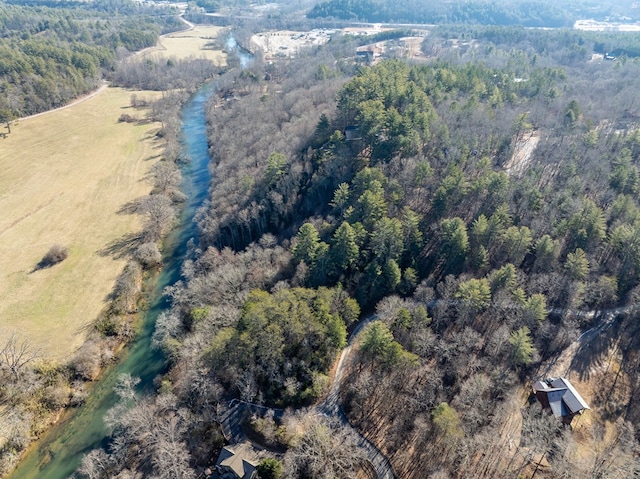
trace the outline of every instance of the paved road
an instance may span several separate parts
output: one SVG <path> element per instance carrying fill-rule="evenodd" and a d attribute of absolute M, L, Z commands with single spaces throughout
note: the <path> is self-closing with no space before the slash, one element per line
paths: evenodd
<path fill-rule="evenodd" d="M 390 462 L 386 456 L 372 443 L 368 440 L 355 428 L 351 425 L 339 404 L 339 394 L 344 376 L 345 371 L 353 360 L 354 344 L 356 338 L 367 324 L 376 319 L 376 315 L 371 315 L 361 321 L 351 334 L 347 345 L 343 350 L 340 356 L 332 385 L 327 396 L 324 401 L 315 407 L 321 413 L 339 420 L 343 427 L 350 430 L 358 439 L 358 443 L 365 453 L 368 461 L 371 463 L 379 479 L 396 479 L 396 475 Z"/>

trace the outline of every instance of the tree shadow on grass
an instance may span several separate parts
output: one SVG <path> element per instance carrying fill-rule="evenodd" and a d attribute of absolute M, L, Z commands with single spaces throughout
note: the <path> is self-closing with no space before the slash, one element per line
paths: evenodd
<path fill-rule="evenodd" d="M 122 215 L 128 215 L 140 213 L 140 209 L 142 204 L 147 197 L 146 195 L 141 197 L 137 198 L 128 202 L 123 205 L 118 209 L 117 214 Z"/>
<path fill-rule="evenodd" d="M 39 262 L 38 262 L 28 274 L 32 274 L 38 271 L 51 268 L 56 264 L 58 263 L 52 263 L 43 259 Z"/>
<path fill-rule="evenodd" d="M 640 325 L 638 319 L 638 312 L 631 310 L 617 316 L 615 322 L 602 338 L 602 342 L 607 345 L 606 339 L 610 340 L 608 348 L 603 351 L 600 360 L 592 362 L 591 371 L 595 372 L 597 381 L 591 381 L 595 386 L 592 392 L 593 396 L 592 400 L 598 407 L 601 419 L 613 422 L 622 417 L 636 424 L 640 415 L 640 404 L 636 399 L 640 391 L 640 383 L 637 372 L 640 368 L 640 356 L 637 352 L 640 347 Z M 590 379 L 591 375 L 587 373 L 586 378 Z"/>
<path fill-rule="evenodd" d="M 162 154 L 158 154 L 154 155 L 151 155 L 143 160 L 146 161 L 160 161 L 158 160 L 162 159 Z"/>
<path fill-rule="evenodd" d="M 142 233 L 138 232 L 139 233 L 129 233 L 111 242 L 99 251 L 98 252 L 99 256 L 107 257 L 111 256 L 116 259 L 120 259 L 128 257 L 144 242 Z"/>
<path fill-rule="evenodd" d="M 44 256 L 34 267 L 29 273 L 30 274 L 40 270 L 50 268 L 54 266 L 59 263 L 63 262 L 69 256 L 69 251 L 67 247 L 59 244 L 54 244 Z"/>
<path fill-rule="evenodd" d="M 571 362 L 570 369 L 576 372 L 582 381 L 587 381 L 591 379 L 592 371 L 597 367 L 602 367 L 610 361 L 610 351 L 620 336 L 623 322 L 619 316 L 612 321 L 611 326 L 606 328 L 583 342 L 578 349 Z"/>

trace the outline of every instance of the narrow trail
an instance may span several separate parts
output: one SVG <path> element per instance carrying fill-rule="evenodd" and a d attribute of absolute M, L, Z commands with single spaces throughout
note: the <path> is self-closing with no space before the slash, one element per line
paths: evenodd
<path fill-rule="evenodd" d="M 83 96 L 77 98 L 71 102 L 67 104 L 60 107 L 35 114 L 29 116 L 18 118 L 11 123 L 18 124 L 21 122 L 26 121 L 55 112 L 67 109 L 93 98 L 103 92 L 109 85 L 109 84 L 106 80 L 102 80 L 101 85 L 95 90 Z"/>
<path fill-rule="evenodd" d="M 13 124 L 18 124 L 21 122 L 26 121 L 52 113 L 67 109 L 86 101 L 102 93 L 109 86 L 109 82 L 103 79 L 99 87 L 95 90 L 77 98 L 65 105 L 28 116 L 18 118 L 12 121 Z M 144 49 L 134 53 L 135 56 L 143 55 L 149 52 L 162 46 L 161 40 L 165 37 L 177 33 L 176 31 L 160 36 L 156 45 Z M 187 27 L 180 32 L 194 30 L 195 25 L 185 19 L 180 14 L 179 18 Z"/>
<path fill-rule="evenodd" d="M 186 29 L 174 31 L 159 36 L 156 44 L 152 46 L 145 48 L 134 53 L 135 56 L 140 56 L 157 51 L 166 49 L 162 43 L 162 39 L 169 37 L 175 34 L 194 30 L 196 25 L 192 23 L 185 19 L 181 13 L 178 18 L 186 25 Z"/>
<path fill-rule="evenodd" d="M 564 376 L 568 375 L 574 358 L 577 352 L 582 349 L 587 348 L 592 341 L 610 328 L 614 323 L 618 316 L 632 311 L 636 306 L 629 306 L 600 311 L 601 319 L 596 325 L 584 332 L 577 338 L 552 361 L 548 363 L 544 369 L 542 369 L 544 375 L 549 377 Z M 591 319 L 595 317 L 596 311 L 577 311 L 572 313 L 584 319 Z M 550 312 L 558 312 L 554 310 Z"/>

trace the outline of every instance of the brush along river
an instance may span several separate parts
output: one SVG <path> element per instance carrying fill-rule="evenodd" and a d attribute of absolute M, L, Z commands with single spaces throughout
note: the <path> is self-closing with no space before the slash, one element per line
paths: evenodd
<path fill-rule="evenodd" d="M 28 451 L 8 479 L 28 479 L 33 478 L 64 479 L 70 476 L 78 466 L 83 455 L 95 448 L 104 445 L 107 439 L 103 418 L 106 412 L 116 403 L 117 397 L 113 391 L 117 379 L 120 374 L 127 373 L 141 379 L 138 389 L 146 392 L 153 391 L 153 380 L 164 371 L 165 363 L 161 353 L 151 348 L 151 338 L 158 315 L 169 307 L 169 302 L 162 294 L 163 289 L 180 279 L 180 269 L 187 252 L 189 240 L 196 237 L 197 233 L 193 219 L 196 211 L 207 197 L 210 175 L 208 168 L 209 160 L 206 127 L 205 104 L 214 91 L 214 83 L 209 83 L 202 87 L 182 108 L 182 129 L 185 157 L 190 160 L 183 168 L 183 192 L 187 197 L 178 225 L 165 241 L 164 268 L 156 279 L 149 300 L 149 309 L 144 313 L 141 330 L 136 339 L 125 351 L 119 363 L 107 369 L 100 380 L 92 387 L 87 401 L 76 410 L 68 412 L 59 423 L 47 431 Z"/>

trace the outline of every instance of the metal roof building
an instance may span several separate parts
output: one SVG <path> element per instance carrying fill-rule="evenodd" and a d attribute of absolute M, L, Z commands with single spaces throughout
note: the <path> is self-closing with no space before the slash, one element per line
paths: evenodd
<path fill-rule="evenodd" d="M 574 415 L 578 414 L 582 414 L 586 409 L 590 409 L 586 402 L 573 386 L 567 378 L 552 378 L 542 381 L 538 381 L 533 384 L 534 394 L 543 407 L 550 408 L 554 416 L 562 418 L 568 418 L 569 422 Z"/>

